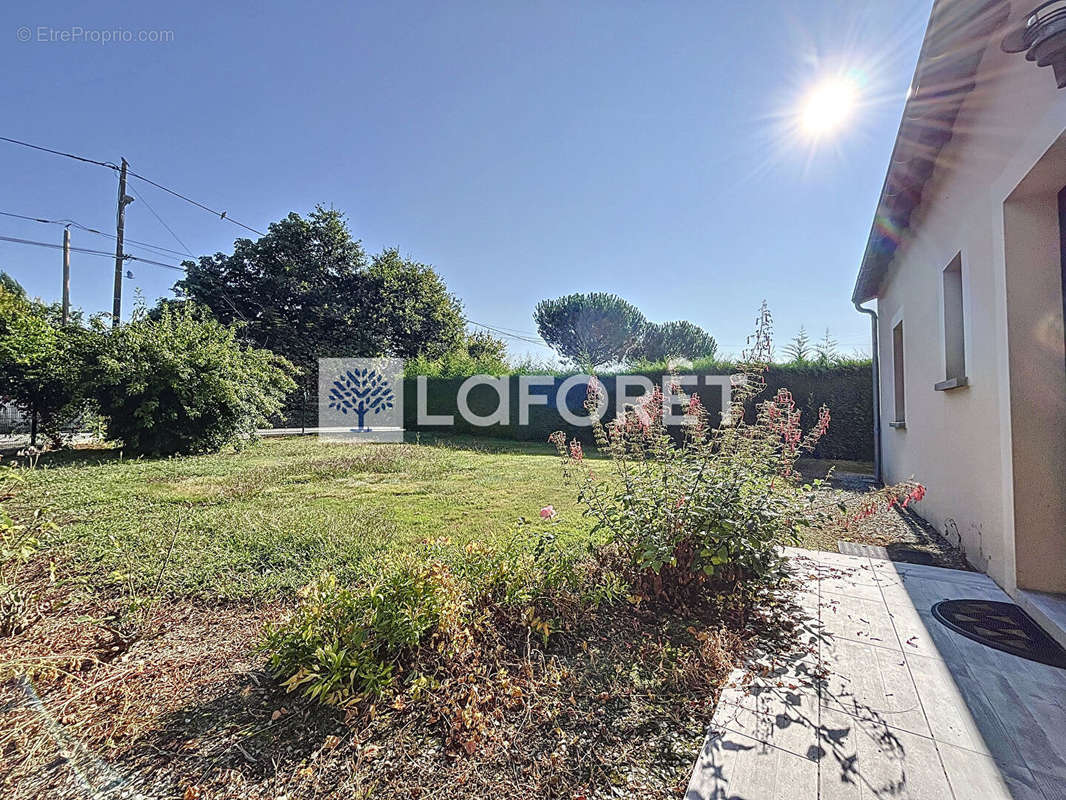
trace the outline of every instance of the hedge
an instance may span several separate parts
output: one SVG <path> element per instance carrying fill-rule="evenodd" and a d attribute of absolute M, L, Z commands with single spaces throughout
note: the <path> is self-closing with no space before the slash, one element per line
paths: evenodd
<path fill-rule="evenodd" d="M 829 430 L 814 453 L 816 458 L 869 461 L 873 459 L 871 367 L 868 361 L 828 366 L 773 365 L 766 376 L 767 390 L 760 398 L 770 397 L 780 388 L 788 388 L 804 413 L 804 421 L 816 420 L 818 408 L 824 403 L 830 408 L 832 420 Z M 466 378 L 426 378 L 426 409 L 430 415 L 452 415 L 455 423 L 449 426 L 420 426 L 417 422 L 417 378 L 404 379 L 404 426 L 407 431 L 464 433 L 523 441 L 546 441 L 549 434 L 560 429 L 591 443 L 591 429 L 572 426 L 563 419 L 554 403 L 558 389 L 568 376 L 539 376 L 552 381 L 550 385 L 530 387 L 530 395 L 545 394 L 550 405 L 530 405 L 529 425 L 519 425 L 519 376 L 508 376 L 509 418 L 507 425 L 475 426 L 458 413 L 458 392 Z M 317 425 L 317 398 L 310 396 L 305 402 L 301 394 L 293 397 L 284 426 Z M 487 416 L 496 410 L 499 401 L 494 386 L 478 385 L 470 391 L 468 402 L 471 412 Z M 721 411 L 720 389 L 703 385 L 684 388 L 688 392 L 698 394 L 714 420 Z M 567 406 L 578 416 L 584 416 L 585 383 L 572 386 L 565 399 Z M 609 399 L 606 419 L 614 417 L 615 376 L 600 377 Z M 662 379 L 662 372 L 640 373 L 657 383 Z M 716 374 L 728 374 L 729 366 L 725 364 Z"/>
<path fill-rule="evenodd" d="M 830 407 L 833 422 L 813 455 L 818 458 L 868 461 L 873 459 L 871 370 L 868 364 L 839 367 L 772 367 L 767 375 L 767 389 L 762 398 L 772 396 L 780 388 L 788 388 L 808 421 L 814 421 L 822 403 Z M 510 375 L 508 382 L 510 403 L 508 424 L 482 427 L 471 424 L 458 413 L 458 391 L 465 379 L 426 379 L 426 407 L 429 414 L 448 414 L 454 416 L 454 425 L 445 427 L 421 426 L 417 424 L 416 379 L 404 380 L 404 428 L 409 431 L 447 431 L 526 441 L 546 441 L 549 434 L 560 428 L 590 443 L 591 429 L 575 427 L 565 421 L 554 405 L 531 405 L 529 411 L 529 425 L 519 425 L 519 377 Z M 469 409 L 477 415 L 488 415 L 496 410 L 499 401 L 494 386 L 480 385 L 472 389 L 468 398 Z M 697 395 L 716 420 L 722 408 L 720 388 L 701 385 L 684 389 Z M 567 407 L 578 416 L 583 415 L 586 388 L 584 383 L 571 387 L 565 399 Z M 606 419 L 615 417 L 615 376 L 600 378 L 609 398 Z M 530 387 L 530 394 L 547 394 L 550 403 L 566 378 L 553 376 L 551 385 Z M 662 379 L 662 374 L 647 374 L 656 383 Z"/>

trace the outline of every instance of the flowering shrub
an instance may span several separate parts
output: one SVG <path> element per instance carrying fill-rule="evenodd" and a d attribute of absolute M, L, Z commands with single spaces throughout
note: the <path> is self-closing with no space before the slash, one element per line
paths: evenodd
<path fill-rule="evenodd" d="M 811 452 L 830 425 L 830 410 L 823 406 L 814 424 L 805 432 L 801 425 L 801 412 L 787 389 L 757 404 L 754 421 L 744 421 L 745 404 L 762 393 L 770 351 L 770 316 L 764 304 L 740 373 L 735 376 L 728 411 L 721 426 L 714 428 L 698 397 L 686 398 L 675 385 L 667 399 L 658 388 L 606 425 L 594 418 L 593 429 L 598 447 L 611 459 L 607 471 L 589 462 L 562 431 L 550 436 L 563 461 L 565 472 L 579 483 L 579 501 L 629 559 L 638 592 L 662 596 L 675 596 L 710 582 L 720 583 L 773 574 L 780 563 L 778 545 L 794 543 L 803 528 L 847 523 L 848 516 L 826 490 L 823 480 L 803 484 L 795 467 L 798 458 Z M 873 513 L 891 502 L 903 505 L 921 498 L 924 488 L 908 483 L 871 494 L 859 513 Z M 686 423 L 680 436 L 671 433 L 662 422 L 667 401 L 683 404 Z M 591 414 L 597 406 L 602 389 L 592 380 L 586 405 Z"/>

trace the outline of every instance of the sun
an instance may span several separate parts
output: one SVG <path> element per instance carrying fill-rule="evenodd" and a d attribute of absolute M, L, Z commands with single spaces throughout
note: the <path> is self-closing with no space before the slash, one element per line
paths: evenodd
<path fill-rule="evenodd" d="M 811 89 L 804 99 L 800 111 L 800 126 L 807 135 L 813 138 L 820 138 L 837 130 L 850 119 L 857 105 L 859 97 L 858 87 L 853 81 L 845 77 L 833 77 L 825 79 Z"/>

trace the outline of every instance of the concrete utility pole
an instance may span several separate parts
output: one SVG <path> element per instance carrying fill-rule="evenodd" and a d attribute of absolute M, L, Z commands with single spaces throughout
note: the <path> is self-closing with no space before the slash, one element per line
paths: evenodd
<path fill-rule="evenodd" d="M 113 319 L 113 327 L 118 327 L 120 323 L 124 255 L 123 250 L 125 211 L 126 205 L 134 199 L 126 195 L 126 183 L 128 163 L 125 158 L 122 158 L 119 178 L 115 267 L 114 284 Z"/>
<path fill-rule="evenodd" d="M 63 245 L 63 274 L 62 297 L 62 324 L 66 325 L 69 320 L 70 294 L 70 233 L 69 226 L 64 228 Z"/>

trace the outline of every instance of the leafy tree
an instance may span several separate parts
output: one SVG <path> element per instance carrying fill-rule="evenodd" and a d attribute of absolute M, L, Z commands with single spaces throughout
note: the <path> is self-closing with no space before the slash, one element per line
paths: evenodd
<path fill-rule="evenodd" d="M 366 323 L 364 271 L 368 263 L 360 242 L 352 238 L 341 212 L 318 207 L 305 219 L 295 212 L 269 226 L 269 233 L 257 240 L 237 239 L 231 255 L 219 253 L 186 263 L 188 275 L 175 285 L 175 292 L 207 307 L 224 326 L 243 322 L 242 336 L 256 345 L 273 351 L 306 368 L 314 365 L 319 357 L 361 356 L 375 353 Z"/>
<path fill-rule="evenodd" d="M 189 275 L 174 286 L 176 293 L 206 306 L 222 324 L 242 323 L 241 336 L 257 346 L 274 351 L 303 368 L 305 385 L 314 386 L 318 357 L 400 356 L 437 356 L 458 345 L 463 329 L 461 308 L 432 267 L 402 258 L 396 249 L 389 249 L 369 260 L 358 240 L 353 239 L 341 212 L 319 206 L 305 219 L 295 212 L 270 225 L 268 233 L 258 240 L 237 239 L 232 255 L 219 253 L 186 263 Z"/>
<path fill-rule="evenodd" d="M 406 358 L 424 355 L 430 358 L 438 357 L 461 344 L 464 331 L 464 321 L 459 301 L 449 293 L 442 279 L 431 267 L 402 257 L 397 249 L 391 247 L 373 258 L 364 280 L 367 294 L 365 305 L 370 329 L 378 338 L 369 344 L 374 353 Z"/>
<path fill-rule="evenodd" d="M 660 361 L 666 359 L 679 357 L 692 360 L 704 358 L 713 358 L 717 353 L 717 344 L 714 338 L 697 325 L 687 321 L 677 321 L 660 324 L 648 324 L 637 352 L 646 361 Z"/>
<path fill-rule="evenodd" d="M 486 331 L 476 331 L 472 333 L 467 333 L 465 337 L 465 347 L 468 355 L 475 360 L 493 360 L 503 363 L 507 363 L 508 353 L 507 345 L 504 340 L 494 336 Z"/>
<path fill-rule="evenodd" d="M 542 300 L 535 309 L 534 318 L 540 336 L 563 356 L 581 368 L 591 371 L 601 365 L 625 361 L 640 341 L 647 323 L 642 313 L 634 306 L 616 295 L 599 292 L 587 294 L 572 294 L 552 300 Z"/>
<path fill-rule="evenodd" d="M 36 446 L 38 434 L 41 430 L 57 442 L 62 423 L 79 412 L 84 404 L 84 365 L 91 349 L 93 333 L 76 325 L 61 327 L 52 317 L 50 308 L 0 286 L 0 395 L 31 418 L 31 444 Z"/>
<path fill-rule="evenodd" d="M 20 283 L 5 271 L 0 270 L 0 288 L 20 299 L 27 300 L 27 293 Z"/>
<path fill-rule="evenodd" d="M 99 359 L 90 372 L 99 409 L 105 415 L 108 438 L 121 440 L 130 451 L 148 454 L 211 452 L 244 436 L 252 436 L 259 425 L 281 410 L 285 396 L 297 386 L 290 376 L 294 366 L 285 359 L 266 350 L 247 347 L 238 340 L 235 327 L 226 327 L 193 302 L 177 307 L 164 307 L 154 319 L 142 307 L 136 310 L 132 320 L 106 337 Z"/>
<path fill-rule="evenodd" d="M 812 352 L 810 341 L 804 326 L 801 325 L 797 334 L 784 346 L 784 353 L 790 363 L 803 364 L 809 362 Z"/>
<path fill-rule="evenodd" d="M 826 328 L 824 338 L 818 342 L 815 346 L 816 361 L 823 366 L 829 366 L 840 361 L 840 356 L 837 349 L 838 345 L 837 341 L 831 337 L 829 329 Z"/>

